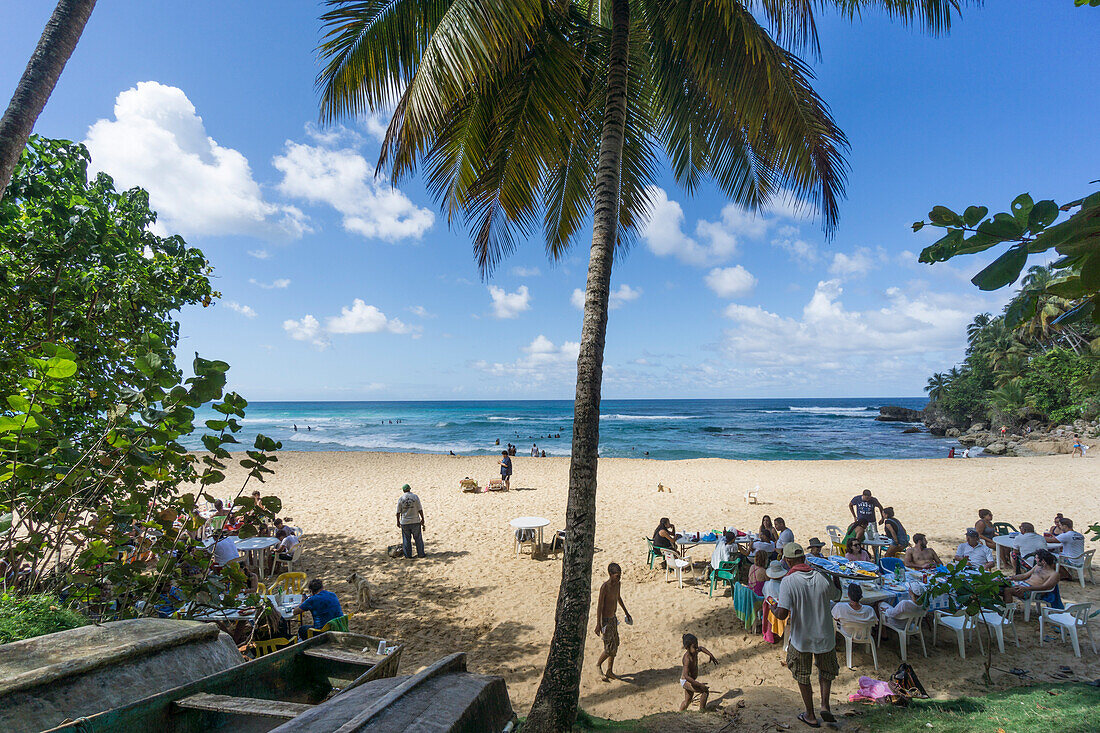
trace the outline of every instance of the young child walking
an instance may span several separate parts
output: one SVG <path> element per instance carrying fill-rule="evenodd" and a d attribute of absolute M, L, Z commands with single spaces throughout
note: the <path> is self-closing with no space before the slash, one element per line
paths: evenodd
<path fill-rule="evenodd" d="M 696 694 L 700 695 L 699 705 L 700 711 L 705 711 L 709 695 L 709 688 L 707 684 L 698 681 L 698 658 L 700 652 L 707 654 L 712 662 L 716 664 L 717 660 L 710 651 L 699 645 L 697 637 L 692 634 L 684 634 L 682 639 L 685 652 L 683 657 L 680 684 L 685 693 L 685 698 L 678 709 L 683 712 L 692 702 Z"/>

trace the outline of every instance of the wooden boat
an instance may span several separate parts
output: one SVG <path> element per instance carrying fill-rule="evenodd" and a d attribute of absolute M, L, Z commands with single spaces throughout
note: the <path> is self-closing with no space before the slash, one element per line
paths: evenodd
<path fill-rule="evenodd" d="M 146 733 L 192 733 L 225 729 L 237 733 L 265 733 L 314 708 L 327 699 L 342 695 L 370 682 L 396 676 L 403 646 L 387 647 L 379 654 L 381 639 L 356 633 L 327 632 L 250 661 L 122 706 L 50 728 L 48 733 Z"/>

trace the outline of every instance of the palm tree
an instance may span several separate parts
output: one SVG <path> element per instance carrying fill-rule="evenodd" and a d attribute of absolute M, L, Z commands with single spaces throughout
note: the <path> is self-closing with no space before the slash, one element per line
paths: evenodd
<path fill-rule="evenodd" d="M 575 718 L 590 601 L 602 369 L 612 263 L 646 215 L 661 153 L 669 157 L 675 177 L 690 190 L 709 175 L 731 199 L 751 209 L 763 208 L 784 189 L 817 208 L 827 234 L 834 230 L 844 183 L 846 140 L 811 86 L 811 70 L 786 47 L 817 49 L 814 4 L 795 0 L 721 0 L 673 2 L 666 0 L 514 0 L 504 3 L 487 0 L 329 0 L 320 52 L 323 68 L 319 75 L 322 121 L 380 111 L 396 103 L 377 166 L 399 179 L 424 163 L 428 186 L 451 218 L 460 215 L 473 230 L 474 252 L 484 277 L 515 247 L 511 227 L 528 237 L 541 218 L 549 257 L 562 257 L 590 212 L 593 223 L 577 378 L 562 579 L 548 661 L 526 727 L 532 731 L 569 730 Z M 822 3 L 855 18 L 863 7 L 880 7 L 892 16 L 937 32 L 947 29 L 960 0 L 830 0 Z"/>
<path fill-rule="evenodd" d="M 7 109 L 0 121 L 0 201 L 2 199 L 16 165 L 36 122 L 77 44 L 97 0 L 59 0 L 57 5 L 19 82 Z"/>
<path fill-rule="evenodd" d="M 982 331 L 990 324 L 992 317 L 990 313 L 979 313 L 967 327 L 967 331 L 968 345 L 973 346 L 975 342 L 979 337 Z"/>
<path fill-rule="evenodd" d="M 946 375 L 942 373 L 934 373 L 928 380 L 925 389 L 929 396 L 930 401 L 935 402 L 941 398 L 946 392 L 950 385 L 950 381 Z"/>

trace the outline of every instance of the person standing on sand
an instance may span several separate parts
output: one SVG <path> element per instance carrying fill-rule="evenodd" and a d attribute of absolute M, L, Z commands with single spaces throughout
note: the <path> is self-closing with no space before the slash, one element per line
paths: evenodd
<path fill-rule="evenodd" d="M 700 652 L 706 653 L 713 664 L 718 661 L 710 651 L 699 645 L 697 637 L 692 634 L 683 634 L 682 641 L 685 652 L 683 656 L 680 683 L 685 693 L 685 698 L 678 709 L 683 712 L 692 702 L 696 694 L 700 694 L 699 711 L 705 711 L 709 693 L 708 685 L 698 681 L 698 657 Z"/>
<path fill-rule="evenodd" d="M 869 526 L 878 523 L 882 523 L 883 519 L 879 519 L 876 523 L 876 508 L 880 514 L 883 508 L 879 500 L 873 496 L 869 489 L 865 489 L 860 496 L 853 497 L 849 504 L 849 508 L 854 520 L 866 519 L 866 525 Z"/>
<path fill-rule="evenodd" d="M 425 558 L 425 552 L 422 532 L 425 523 L 421 503 L 417 495 L 411 492 L 410 484 L 405 484 L 401 487 L 403 493 L 397 505 L 397 522 L 402 532 L 403 554 L 405 558 L 412 558 L 412 544 L 414 539 L 418 558 Z"/>
<path fill-rule="evenodd" d="M 512 463 L 508 451 L 502 451 L 502 457 L 499 463 L 500 467 L 500 473 L 505 485 L 505 489 L 510 490 L 510 478 L 512 474 Z"/>
<path fill-rule="evenodd" d="M 821 700 L 820 716 L 827 724 L 836 722 L 830 707 L 831 682 L 840 673 L 835 648 L 835 632 L 830 603 L 841 599 L 841 588 L 838 580 L 814 571 L 805 561 L 804 550 L 798 543 L 789 543 L 784 548 L 784 558 L 791 568 L 781 582 L 778 606 L 774 610 L 775 617 L 781 620 L 790 618 L 790 634 L 786 664 L 797 684 L 806 710 L 798 715 L 798 719 L 810 727 L 821 727 L 814 712 L 814 700 L 810 677 L 813 666 L 817 666 Z"/>
<path fill-rule="evenodd" d="M 608 567 L 609 579 L 602 584 L 599 593 L 596 611 L 596 626 L 593 633 L 602 638 L 604 647 L 596 665 L 604 682 L 616 679 L 613 668 L 619 645 L 617 606 L 621 606 L 624 612 L 626 623 L 632 624 L 633 620 L 625 606 L 621 596 L 621 567 L 616 563 L 610 563 Z M 606 660 L 607 664 L 606 672 L 602 666 Z"/>

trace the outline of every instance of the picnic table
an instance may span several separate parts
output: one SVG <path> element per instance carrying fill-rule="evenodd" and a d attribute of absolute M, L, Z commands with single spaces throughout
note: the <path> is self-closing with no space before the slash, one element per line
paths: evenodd
<path fill-rule="evenodd" d="M 526 530 L 533 530 L 537 531 L 537 546 L 541 552 L 543 545 L 543 528 L 551 524 L 548 519 L 540 517 L 520 517 L 510 521 L 509 525 L 517 531 L 517 538 L 515 542 L 515 550 L 517 557 L 520 553 L 521 544 L 518 538 L 518 532 Z M 532 551 L 532 558 L 534 558 L 536 553 Z"/>
<path fill-rule="evenodd" d="M 251 607 L 242 607 L 240 608 L 210 609 L 196 614 L 191 618 L 200 621 L 253 621 L 256 609 Z M 263 597 L 270 601 L 284 620 L 291 620 L 294 615 L 294 610 L 303 601 L 303 596 L 299 594 L 285 594 L 280 596 L 268 595 Z M 181 608 L 181 612 L 186 614 L 194 607 L 193 603 L 188 603 Z"/>
<path fill-rule="evenodd" d="M 1017 532 L 1004 535 L 998 535 L 993 537 L 993 543 L 998 546 L 998 551 L 994 551 L 996 565 L 996 569 L 1001 570 L 1001 557 L 999 548 L 1004 547 L 1010 549 L 1016 549 L 1015 540 L 1021 534 Z M 1047 549 L 1053 552 L 1057 552 L 1062 547 L 1061 543 L 1055 542 L 1047 542 Z"/>

